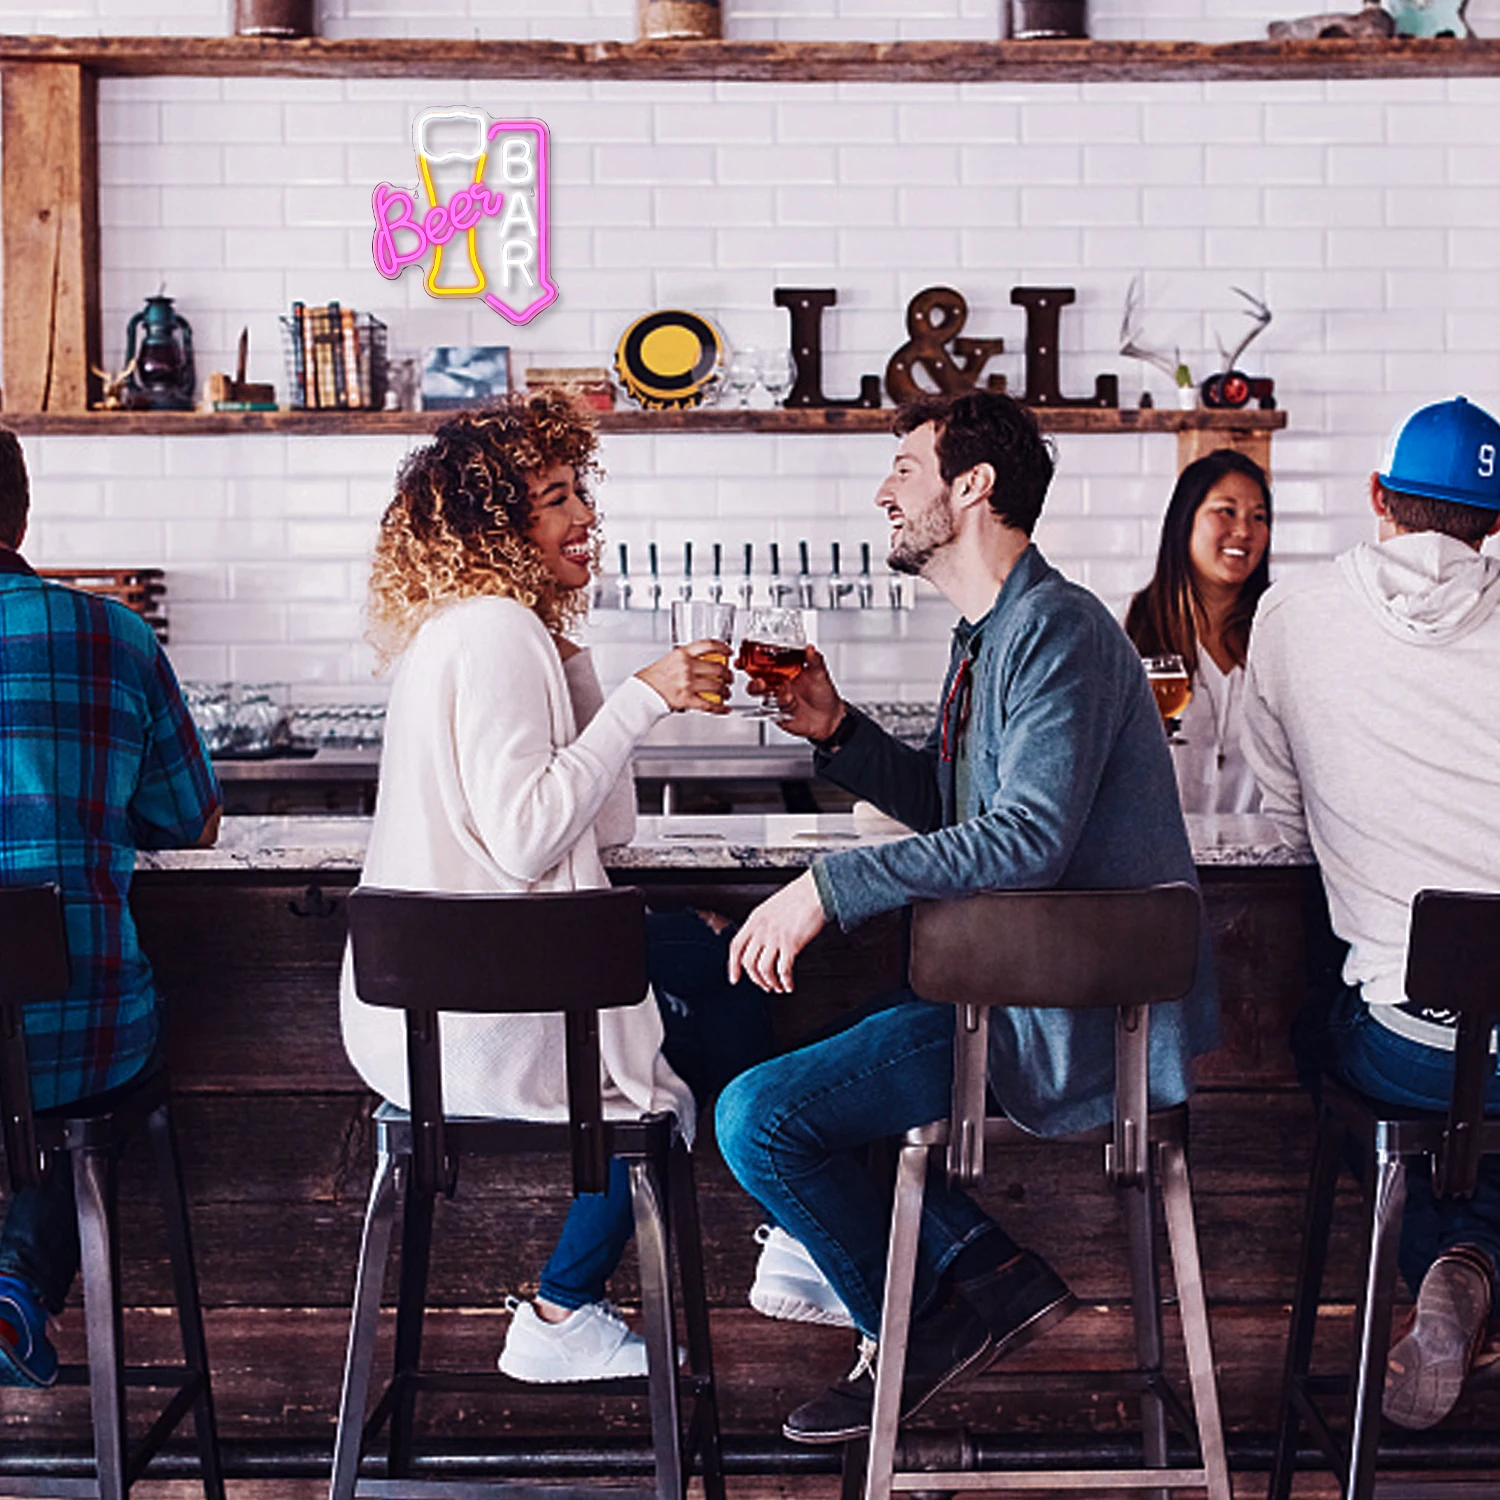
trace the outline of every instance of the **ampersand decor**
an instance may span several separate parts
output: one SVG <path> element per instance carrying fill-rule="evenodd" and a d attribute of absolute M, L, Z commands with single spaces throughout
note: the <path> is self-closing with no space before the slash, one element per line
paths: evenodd
<path fill-rule="evenodd" d="M 1096 376 L 1094 396 L 1090 398 L 1064 398 L 1059 390 L 1059 327 L 1061 308 L 1075 301 L 1075 289 L 1067 287 L 1033 287 L 1019 286 L 1011 289 L 1010 301 L 1026 308 L 1027 328 L 1025 357 L 1026 389 L 1023 400 L 1026 405 L 1036 407 L 1119 407 L 1118 378 L 1111 373 Z"/>
<path fill-rule="evenodd" d="M 885 373 L 886 390 L 898 404 L 930 394 L 915 382 L 914 369 L 921 367 L 942 395 L 957 395 L 973 389 L 988 359 L 1004 351 L 1004 339 L 976 339 L 959 337 L 969 314 L 966 301 L 958 291 L 942 286 L 926 288 L 912 298 L 905 313 L 909 341 L 896 350 L 888 362 Z M 986 389 L 1003 393 L 1006 384 L 1004 375 L 991 375 Z"/>
<path fill-rule="evenodd" d="M 783 404 L 787 408 L 878 408 L 881 404 L 879 377 L 868 375 L 861 376 L 859 396 L 849 400 L 832 400 L 823 395 L 821 383 L 821 320 L 823 308 L 837 304 L 837 292 L 832 288 L 779 288 L 774 289 L 774 302 L 788 310 L 791 322 L 791 344 L 796 370 L 796 379 Z"/>

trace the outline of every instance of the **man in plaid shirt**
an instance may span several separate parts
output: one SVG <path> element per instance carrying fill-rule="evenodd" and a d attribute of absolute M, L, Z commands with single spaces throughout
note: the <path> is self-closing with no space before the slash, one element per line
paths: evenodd
<path fill-rule="evenodd" d="M 55 882 L 63 893 L 72 982 L 65 999 L 26 1007 L 25 1028 L 35 1108 L 44 1109 L 94 1099 L 126 1084 L 154 1062 L 158 1045 L 160 1003 L 149 964 L 138 945 L 128 899 L 137 848 L 187 847 L 214 842 L 220 811 L 219 788 L 168 661 L 147 624 L 123 605 L 40 579 L 17 553 L 28 523 L 29 485 L 20 445 L 12 433 L 0 429 L 0 886 Z M 64 1165 L 44 1186 L 17 1194 L 0 1229 L 0 1384 L 44 1386 L 55 1380 L 57 1360 L 45 1330 L 46 1314 L 59 1312 L 79 1263 L 72 1176 Z"/>

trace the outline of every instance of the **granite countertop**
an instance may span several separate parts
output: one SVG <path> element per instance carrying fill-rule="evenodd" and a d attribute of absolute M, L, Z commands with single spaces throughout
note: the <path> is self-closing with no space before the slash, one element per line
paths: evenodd
<path fill-rule="evenodd" d="M 652 869 L 710 870 L 804 868 L 820 853 L 882 843 L 907 831 L 873 811 L 862 808 L 854 814 L 640 817 L 635 842 L 603 851 L 605 867 L 613 870 Z M 137 870 L 300 872 L 360 870 L 372 820 L 358 817 L 225 817 L 218 844 L 213 849 L 140 852 Z M 1255 814 L 1190 816 L 1187 820 L 1195 861 L 1201 867 L 1285 867 L 1310 864 L 1282 843 L 1268 820 Z"/>

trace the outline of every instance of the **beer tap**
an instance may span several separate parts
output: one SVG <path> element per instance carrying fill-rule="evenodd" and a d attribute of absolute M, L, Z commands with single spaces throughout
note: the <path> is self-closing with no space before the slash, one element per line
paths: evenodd
<path fill-rule="evenodd" d="M 753 558 L 754 550 L 752 542 L 745 542 L 743 550 L 744 562 L 743 575 L 739 591 L 742 605 L 745 609 L 750 609 L 754 593 L 753 568 Z"/>
<path fill-rule="evenodd" d="M 783 599 L 794 591 L 793 585 L 781 582 L 779 544 L 774 541 L 769 544 L 770 566 L 769 595 L 773 607 L 781 608 Z"/>
<path fill-rule="evenodd" d="M 619 568 L 615 587 L 617 608 L 623 611 L 628 609 L 633 590 L 629 575 L 628 556 L 628 545 L 622 541 L 619 545 Z"/>
<path fill-rule="evenodd" d="M 839 541 L 834 541 L 830 544 L 831 550 L 831 570 L 828 581 L 829 607 L 837 609 L 842 607 L 843 600 L 855 592 L 855 583 L 846 581 L 841 576 L 841 549 Z"/>
<path fill-rule="evenodd" d="M 858 604 L 861 609 L 869 609 L 873 606 L 874 588 L 871 572 L 871 548 L 868 540 L 860 543 L 861 564 L 858 582 Z"/>
<path fill-rule="evenodd" d="M 678 590 L 680 597 L 684 600 L 691 600 L 693 596 L 693 542 L 689 540 L 683 543 L 684 559 L 684 568 L 683 577 Z"/>
<path fill-rule="evenodd" d="M 653 612 L 659 611 L 661 604 L 661 585 L 660 580 L 658 547 L 657 542 L 653 541 L 648 544 L 648 559 L 651 582 L 650 586 L 651 608 Z"/>
<path fill-rule="evenodd" d="M 809 545 L 805 539 L 798 542 L 799 556 L 799 570 L 797 578 L 797 596 L 800 607 L 804 609 L 815 608 L 816 602 L 814 583 L 810 572 L 809 553 Z"/>
<path fill-rule="evenodd" d="M 722 601 L 723 594 L 722 573 L 722 545 L 715 541 L 712 545 L 712 579 L 709 590 L 709 597 L 711 602 L 718 603 Z"/>

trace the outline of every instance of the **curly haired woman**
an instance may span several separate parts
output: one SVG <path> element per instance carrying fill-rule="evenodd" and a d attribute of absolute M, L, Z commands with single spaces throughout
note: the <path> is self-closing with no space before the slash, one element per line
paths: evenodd
<path fill-rule="evenodd" d="M 595 434 L 584 416 L 562 396 L 541 394 L 453 417 L 404 462 L 376 544 L 369 603 L 373 639 L 386 663 L 394 662 L 377 805 L 362 879 L 380 887 L 455 892 L 555 891 L 606 886 L 599 847 L 628 841 L 635 829 L 631 749 L 674 708 L 723 712 L 729 669 L 697 644 L 676 648 L 604 697 L 588 653 L 567 635 L 583 618 L 600 547 L 588 484 L 597 474 Z M 770 1054 L 770 1026 L 759 991 L 727 983 L 727 933 L 695 912 L 648 916 L 653 1000 L 599 1015 L 606 1111 L 621 1115 L 671 1109 L 690 1130 L 696 1109 L 739 1071 Z M 607 1193 L 576 1197 L 534 1303 L 517 1302 L 500 1363 L 504 1372 L 529 1381 L 574 1381 L 645 1373 L 645 1346 L 604 1299 L 605 1284 L 630 1238 L 632 1219 L 627 1172 L 615 1161 Z M 445 1107 L 455 1114 L 563 1120 L 567 1113 L 560 1017 L 451 1015 L 443 1019 Z M 407 1103 L 404 1030 L 400 1014 L 360 1003 L 346 954 L 341 1001 L 344 1041 L 352 1063 L 371 1087 L 398 1104 Z"/>

